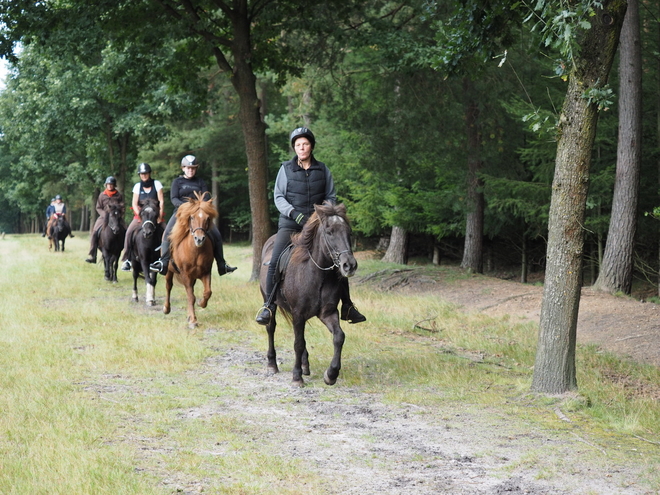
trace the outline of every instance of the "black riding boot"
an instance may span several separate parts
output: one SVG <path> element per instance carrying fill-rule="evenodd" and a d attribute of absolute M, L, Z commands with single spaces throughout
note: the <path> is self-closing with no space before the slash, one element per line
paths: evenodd
<path fill-rule="evenodd" d="M 169 239 L 166 234 L 163 239 L 162 243 L 160 247 L 160 258 L 154 262 L 150 264 L 150 271 L 159 273 L 162 275 L 167 275 L 170 258 L 169 245 Z"/>
<path fill-rule="evenodd" d="M 92 233 L 91 240 L 90 249 L 88 258 L 85 261 L 89 263 L 97 263 L 97 254 L 99 235 L 99 230 Z"/>
<path fill-rule="evenodd" d="M 278 286 L 274 281 L 275 272 L 277 263 L 271 259 L 268 269 L 266 284 L 266 289 L 267 299 L 262 307 L 256 317 L 256 322 L 261 325 L 268 325 L 276 308 L 274 302 L 275 296 Z"/>
<path fill-rule="evenodd" d="M 237 267 L 232 267 L 227 264 L 224 258 L 222 238 L 220 233 L 218 229 L 214 227 L 210 231 L 210 235 L 213 243 L 214 255 L 217 265 L 218 272 L 220 276 L 231 273 L 237 269 Z"/>
<path fill-rule="evenodd" d="M 342 278 L 342 294 L 341 296 L 342 306 L 340 315 L 341 319 L 347 321 L 351 324 L 358 323 L 366 321 L 366 317 L 359 312 L 357 308 L 353 303 L 350 298 L 349 284 L 347 278 Z"/>

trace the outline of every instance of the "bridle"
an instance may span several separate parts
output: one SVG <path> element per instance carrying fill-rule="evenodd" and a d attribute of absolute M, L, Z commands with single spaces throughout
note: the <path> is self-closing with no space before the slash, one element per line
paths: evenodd
<path fill-rule="evenodd" d="M 339 259 L 342 254 L 350 252 L 350 249 L 339 251 L 332 247 L 328 241 L 325 232 L 325 225 L 320 220 L 321 234 L 327 249 L 327 253 L 330 257 L 333 262 L 332 266 L 326 267 L 322 267 L 313 259 L 312 254 L 308 248 L 308 252 L 311 262 L 319 269 L 325 271 L 332 270 L 335 268 L 339 268 Z"/>
<path fill-rule="evenodd" d="M 194 236 L 197 231 L 200 230 L 206 235 L 208 234 L 208 228 L 201 227 L 197 227 L 193 229 L 192 224 L 192 216 L 190 216 L 189 219 L 189 230 L 191 235 Z M 208 217 L 206 221 L 207 223 L 208 221 Z"/>

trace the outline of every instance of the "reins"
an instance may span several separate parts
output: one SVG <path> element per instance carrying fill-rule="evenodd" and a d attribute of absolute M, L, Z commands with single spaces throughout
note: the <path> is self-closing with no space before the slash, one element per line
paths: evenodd
<path fill-rule="evenodd" d="M 328 254 L 333 262 L 331 266 L 325 268 L 320 266 L 313 258 L 311 251 L 307 249 L 310 259 L 315 266 L 319 269 L 325 271 L 331 270 L 335 268 L 339 268 L 339 259 L 342 254 L 350 252 L 350 249 L 339 251 L 333 250 L 333 248 L 328 241 L 325 232 L 325 227 L 322 221 L 318 222 L 322 228 L 321 233 L 323 239 L 327 249 L 328 250 Z"/>

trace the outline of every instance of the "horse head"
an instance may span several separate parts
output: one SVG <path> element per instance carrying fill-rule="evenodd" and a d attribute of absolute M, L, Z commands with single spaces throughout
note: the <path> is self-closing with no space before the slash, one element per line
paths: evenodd
<path fill-rule="evenodd" d="M 212 202 L 203 200 L 203 194 L 195 192 L 195 198 L 188 198 L 188 201 L 178 207 L 177 214 L 177 225 L 187 225 L 189 232 L 193 239 L 195 246 L 199 248 L 203 245 L 206 240 L 208 232 L 217 213 Z M 175 236 L 174 231 L 171 238 Z"/>
<path fill-rule="evenodd" d="M 107 226 L 110 228 L 113 234 L 118 234 L 121 224 L 121 214 L 120 207 L 113 203 L 106 205 L 105 209 Z"/>
<path fill-rule="evenodd" d="M 140 211 L 141 228 L 143 237 L 148 240 L 156 231 L 159 213 L 160 212 L 158 200 L 149 199 L 144 202 Z"/>
<path fill-rule="evenodd" d="M 351 236 L 352 230 L 346 216 L 346 209 L 344 204 L 334 205 L 325 202 L 323 205 L 315 205 L 315 211 L 306 224 L 301 235 L 301 239 L 307 238 L 308 248 L 312 261 L 321 269 L 337 268 L 341 276 L 350 277 L 355 274 L 358 264 L 353 254 L 351 244 Z"/>

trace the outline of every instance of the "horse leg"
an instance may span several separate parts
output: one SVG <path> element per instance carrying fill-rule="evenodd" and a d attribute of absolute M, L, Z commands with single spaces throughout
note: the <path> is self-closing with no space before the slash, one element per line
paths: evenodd
<path fill-rule="evenodd" d="M 189 328 L 192 329 L 196 328 L 198 324 L 195 311 L 195 303 L 194 286 L 197 279 L 190 279 L 186 280 L 183 280 L 187 295 L 188 303 L 188 317 L 187 319 Z"/>
<path fill-rule="evenodd" d="M 64 239 L 62 239 L 61 251 L 64 252 L 65 248 L 65 240 L 66 236 Z"/>
<path fill-rule="evenodd" d="M 137 281 L 139 277 L 139 273 L 135 267 L 134 266 L 132 270 L 133 274 L 133 284 L 132 299 L 134 302 L 138 302 L 138 298 Z"/>
<path fill-rule="evenodd" d="M 165 285 L 166 291 L 165 300 L 164 304 L 163 309 L 164 314 L 169 314 L 171 309 L 170 300 L 170 295 L 173 284 L 173 272 L 169 271 L 165 277 Z"/>
<path fill-rule="evenodd" d="M 328 385 L 333 385 L 336 383 L 341 367 L 341 355 L 343 346 L 345 339 L 345 335 L 339 324 L 339 314 L 335 307 L 335 311 L 328 316 L 321 318 L 321 320 L 331 332 L 333 337 L 334 353 L 330 366 L 327 368 L 324 374 L 324 382 Z"/>
<path fill-rule="evenodd" d="M 149 279 L 145 277 L 146 283 L 145 282 L 146 288 L 146 298 L 145 296 L 147 306 L 154 306 L 155 304 L 155 288 L 154 286 Z"/>
<path fill-rule="evenodd" d="M 275 308 L 272 315 L 269 323 L 266 327 L 267 332 L 268 336 L 268 341 L 267 362 L 268 360 L 267 370 L 269 373 L 274 374 L 278 373 L 279 371 L 276 358 L 276 352 L 274 342 L 274 338 L 276 326 L 276 312 L 277 308 Z"/>
<path fill-rule="evenodd" d="M 212 294 L 211 285 L 211 274 L 209 273 L 201 278 L 204 287 L 203 292 L 202 299 L 198 303 L 201 308 L 206 308 L 208 302 Z"/>
<path fill-rule="evenodd" d="M 118 283 L 117 275 L 118 269 L 119 259 L 119 255 L 114 253 L 112 261 L 112 279 L 113 283 Z"/>
<path fill-rule="evenodd" d="M 305 320 L 299 316 L 294 316 L 293 324 L 294 332 L 294 346 L 295 360 L 292 372 L 292 385 L 301 387 L 304 386 L 304 381 L 302 375 L 302 360 L 303 354 L 306 350 L 306 344 L 304 336 L 305 324 Z"/>
<path fill-rule="evenodd" d="M 308 376 L 310 375 L 309 356 L 307 349 L 305 348 L 302 355 L 302 361 L 301 365 L 302 373 L 303 375 Z"/>

